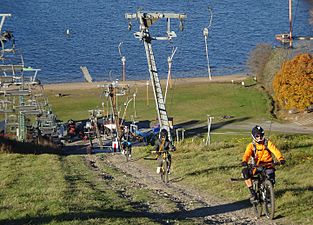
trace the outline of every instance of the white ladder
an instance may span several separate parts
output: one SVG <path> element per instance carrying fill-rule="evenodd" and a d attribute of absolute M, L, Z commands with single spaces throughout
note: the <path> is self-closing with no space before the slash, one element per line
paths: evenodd
<path fill-rule="evenodd" d="M 156 64 L 153 52 L 151 43 L 147 41 L 144 41 L 144 45 L 145 47 L 148 64 L 151 82 L 152 83 L 153 91 L 155 99 L 157 113 L 160 126 L 160 129 L 165 129 L 170 133 L 170 126 L 167 113 L 162 90 L 158 75 Z M 170 135 L 169 134 L 170 141 L 171 139 Z"/>

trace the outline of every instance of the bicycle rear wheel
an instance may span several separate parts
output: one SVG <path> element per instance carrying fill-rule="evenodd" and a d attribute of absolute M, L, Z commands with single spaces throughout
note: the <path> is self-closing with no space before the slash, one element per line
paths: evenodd
<path fill-rule="evenodd" d="M 161 171 L 162 169 L 161 174 L 161 178 L 164 183 L 168 183 L 168 164 L 167 160 L 163 160 L 162 166 Z"/>
<path fill-rule="evenodd" d="M 264 190 L 264 195 L 265 197 L 264 202 L 265 214 L 267 218 L 272 220 L 274 218 L 275 208 L 275 202 L 274 189 L 272 184 L 269 180 L 265 180 L 264 185 L 265 185 Z"/>

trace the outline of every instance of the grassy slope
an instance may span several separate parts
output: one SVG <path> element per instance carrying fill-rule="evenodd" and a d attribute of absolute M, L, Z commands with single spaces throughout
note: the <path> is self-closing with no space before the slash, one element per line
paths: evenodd
<path fill-rule="evenodd" d="M 38 155 L 0 154 L 0 187 L 1 191 L 0 200 L 0 224 L 26 224 L 49 223 L 53 224 L 57 223 L 66 224 L 124 224 L 128 223 L 133 224 L 153 224 L 155 223 L 143 215 L 136 217 L 131 213 L 135 211 L 130 203 L 124 198 L 118 195 L 107 183 L 102 180 L 86 166 L 82 156 L 70 156 Z"/>
<path fill-rule="evenodd" d="M 267 112 L 268 101 L 265 95 L 261 93 L 253 87 L 243 87 L 239 85 L 215 83 L 203 83 L 201 84 L 192 84 L 174 85 L 173 89 L 170 89 L 167 99 L 167 109 L 169 116 L 174 116 L 174 123 L 185 122 L 191 120 L 195 120 L 206 121 L 206 115 L 209 114 L 218 117 L 226 115 L 257 119 L 266 118 L 270 115 Z M 47 91 L 49 101 L 52 106 L 53 110 L 61 120 L 76 119 L 75 120 L 89 118 L 88 110 L 97 108 L 102 109 L 101 103 L 104 102 L 104 107 L 106 111 L 106 98 L 101 96 L 101 89 L 92 89 L 87 91 L 75 90 L 64 91 L 64 94 L 71 94 L 64 97 L 56 97 L 57 91 Z M 156 117 L 155 105 L 153 95 L 151 88 L 149 94 L 149 105 L 147 105 L 146 92 L 146 87 L 137 87 L 136 107 L 138 120 L 147 120 L 154 121 Z M 119 97 L 118 101 L 122 114 L 124 109 L 123 104 L 127 98 L 130 99 L 135 91 L 135 87 L 131 87 L 129 95 L 123 97 Z M 133 102 L 131 102 L 128 107 L 126 119 L 130 119 L 130 115 L 134 115 Z"/>
<path fill-rule="evenodd" d="M 108 217 L 115 210 L 132 211 L 131 205 L 105 185 L 99 183 L 98 178 L 88 170 L 81 156 L 60 157 L 53 155 L 36 155 L 0 154 L 0 176 L 1 200 L 0 223 L 14 222 L 20 223 L 44 221 L 54 223 L 62 222 L 72 224 L 91 223 L 102 224 L 109 221 L 122 224 L 126 221 L 142 223 L 154 223 L 146 218 L 135 219 Z M 178 150 L 174 154 L 173 177 L 181 177 L 181 181 L 198 189 L 229 199 L 236 201 L 247 197 L 247 191 L 242 183 L 230 183 L 229 178 L 239 176 L 241 169 L 237 166 L 246 145 L 251 139 L 233 135 L 220 135 L 214 134 L 212 138 L 212 145 L 208 147 L 203 146 L 203 140 L 196 138 L 187 140 L 182 144 L 178 144 Z M 265 95 L 259 92 L 253 87 L 245 88 L 238 85 L 224 84 L 206 84 L 190 85 L 186 84 L 181 86 L 177 86 L 170 93 L 168 97 L 168 107 L 169 115 L 174 116 L 174 123 L 196 120 L 206 121 L 206 113 L 218 117 L 224 115 L 230 115 L 238 117 L 245 117 L 252 121 L 268 117 L 267 108 L 268 102 Z M 277 169 L 277 186 L 276 186 L 278 214 L 290 221 L 309 224 L 313 219 L 312 200 L 312 175 L 310 171 L 313 155 L 313 142 L 312 137 L 304 136 L 278 136 L 273 137 L 286 156 L 288 163 L 286 167 Z M 54 96 L 58 92 L 48 91 L 49 100 L 60 119 L 83 119 L 88 117 L 87 109 L 100 108 L 103 99 L 99 98 L 101 91 L 96 89 L 87 91 L 68 91 L 71 95 L 60 98 Z M 139 120 L 154 120 L 156 116 L 152 94 L 149 103 L 146 107 L 145 87 L 138 89 L 137 99 L 136 103 Z M 135 151 L 135 157 L 144 154 L 141 148 Z M 133 113 L 131 106 L 127 116 Z M 155 170 L 153 163 L 150 169 Z"/>

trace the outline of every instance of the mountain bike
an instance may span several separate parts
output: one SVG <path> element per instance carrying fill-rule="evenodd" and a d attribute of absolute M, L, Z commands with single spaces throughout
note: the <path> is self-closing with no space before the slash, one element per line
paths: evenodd
<path fill-rule="evenodd" d="M 153 158 L 149 157 L 146 157 L 143 159 L 148 160 L 159 160 L 159 162 L 157 168 L 157 173 L 159 173 L 161 177 L 161 179 L 164 183 L 168 183 L 169 181 L 169 169 L 170 165 L 169 156 L 169 152 L 167 151 L 151 151 L 152 154 L 157 154 L 157 156 Z M 160 171 L 158 171 L 158 169 L 160 166 Z"/>
<path fill-rule="evenodd" d="M 257 173 L 256 175 L 252 177 L 253 183 L 253 188 L 255 191 L 257 195 L 257 197 L 256 201 L 253 201 L 253 207 L 256 214 L 258 218 L 262 216 L 262 211 L 264 208 L 265 212 L 265 215 L 267 218 L 272 220 L 274 218 L 275 208 L 275 198 L 273 182 L 270 178 L 268 174 L 266 173 L 266 169 L 272 166 L 276 165 L 280 165 L 280 163 L 265 163 L 267 164 L 258 165 L 260 166 L 249 165 L 251 169 L 256 169 Z"/>
<path fill-rule="evenodd" d="M 123 154 L 124 154 L 126 158 L 126 162 L 128 162 L 130 158 L 131 154 L 132 143 L 128 141 L 124 141 L 122 142 L 122 146 Z"/>
<path fill-rule="evenodd" d="M 253 188 L 256 194 L 256 200 L 251 202 L 253 206 L 255 214 L 259 218 L 262 216 L 263 208 L 265 212 L 265 215 L 267 218 L 272 220 L 274 218 L 275 208 L 275 198 L 273 182 L 270 178 L 268 174 L 266 173 L 266 169 L 272 166 L 276 165 L 280 165 L 280 163 L 268 163 L 257 166 L 253 165 L 248 165 L 249 168 L 254 169 L 255 169 L 257 173 L 252 177 L 253 183 Z M 230 179 L 233 181 L 244 180 L 243 178 L 238 179 L 234 178 Z"/>
<path fill-rule="evenodd" d="M 160 156 L 158 157 L 161 157 L 161 164 L 157 165 L 160 166 L 161 166 L 161 172 L 160 170 L 161 179 L 164 183 L 168 183 L 169 181 L 169 169 L 170 163 L 168 157 L 169 152 L 167 151 L 163 151 L 159 152 Z"/>

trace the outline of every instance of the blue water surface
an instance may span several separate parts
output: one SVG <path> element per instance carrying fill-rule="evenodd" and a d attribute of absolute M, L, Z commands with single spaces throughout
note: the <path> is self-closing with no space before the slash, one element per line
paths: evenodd
<path fill-rule="evenodd" d="M 39 76 L 43 83 L 78 82 L 83 81 L 83 76 L 80 70 L 80 65 L 87 66 L 92 77 L 97 81 L 117 79 L 121 79 L 121 62 L 118 50 L 119 43 L 123 41 L 122 52 L 126 57 L 127 63 L 127 79 L 134 80 L 149 79 L 147 64 L 143 43 L 133 37 L 133 33 L 138 31 L 138 23 L 133 20 L 133 31 L 128 31 L 127 27 L 128 23 L 124 16 L 126 12 L 133 13 L 140 9 L 147 11 L 162 11 L 188 14 L 183 33 L 178 29 L 179 21 L 173 21 L 172 28 L 178 35 L 172 42 L 160 41 L 153 42 L 153 47 L 156 57 L 160 77 L 165 79 L 167 72 L 167 58 L 170 54 L 174 46 L 178 48 L 173 64 L 172 71 L 174 77 L 207 76 L 207 69 L 203 31 L 204 27 L 208 26 L 209 20 L 208 5 L 213 9 L 213 19 L 209 34 L 209 48 L 210 62 L 213 75 L 221 75 L 247 72 L 246 63 L 249 53 L 257 44 L 262 43 L 276 44 L 274 36 L 279 33 L 288 32 L 289 28 L 287 0 L 243 0 L 239 1 L 227 0 L 222 1 L 214 0 L 210 1 L 196 0 L 173 0 L 169 1 L 161 0 L 130 0 L 126 1 L 118 0 L 113 1 L 93 0 L 0 0 L 0 13 L 11 13 L 12 17 L 7 19 L 3 30 L 13 30 L 18 48 L 22 49 L 26 66 L 31 66 L 42 70 Z M 313 2 L 309 0 L 299 0 L 293 1 L 294 9 L 294 35 L 312 36 L 312 26 L 309 22 L 310 18 L 310 11 L 313 7 Z M 165 20 L 154 24 L 151 28 L 151 34 L 164 34 L 165 28 Z M 71 35 L 65 35 L 68 28 Z"/>

